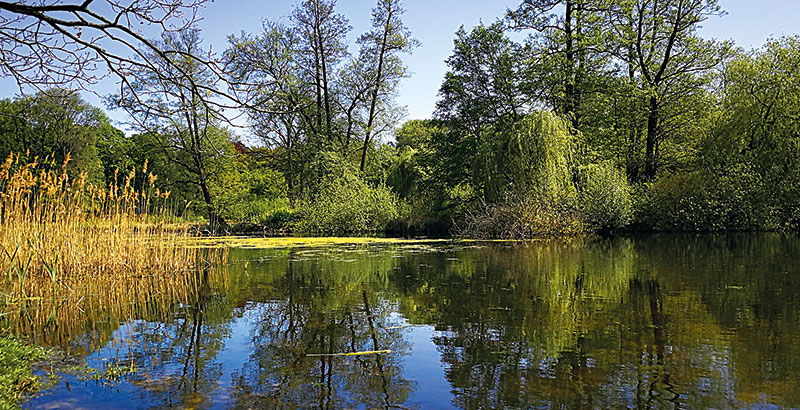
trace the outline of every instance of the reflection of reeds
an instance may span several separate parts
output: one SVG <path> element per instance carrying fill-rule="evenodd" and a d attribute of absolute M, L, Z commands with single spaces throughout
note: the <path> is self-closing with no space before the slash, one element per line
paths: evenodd
<path fill-rule="evenodd" d="M 15 300 L 5 305 L 3 321 L 6 332 L 35 339 L 39 345 L 69 347 L 79 356 L 93 351 L 105 345 L 120 326 L 131 320 L 163 321 L 180 313 L 181 306 L 194 303 L 202 292 L 224 287 L 225 275 L 216 275 L 216 269 L 183 271 L 170 275 L 135 278 L 111 275 L 100 276 L 96 279 L 77 284 L 68 291 L 59 292 L 54 296 L 50 294 L 48 278 L 39 279 L 40 293 Z"/>
<path fill-rule="evenodd" d="M 66 171 L 69 155 L 60 168 L 51 162 L 27 161 L 11 154 L 0 167 L 0 313 L 17 333 L 36 332 L 55 325 L 69 327 L 69 321 L 83 322 L 95 312 L 114 313 L 120 318 L 130 317 L 132 306 L 146 310 L 169 301 L 181 300 L 197 288 L 197 268 L 206 261 L 221 256 L 225 251 L 199 249 L 182 245 L 191 235 L 187 225 L 176 223 L 166 203 L 169 193 L 154 188 L 155 176 L 147 173 L 147 163 L 139 175 L 132 169 L 103 189 L 86 182 L 85 174 L 71 179 Z"/>

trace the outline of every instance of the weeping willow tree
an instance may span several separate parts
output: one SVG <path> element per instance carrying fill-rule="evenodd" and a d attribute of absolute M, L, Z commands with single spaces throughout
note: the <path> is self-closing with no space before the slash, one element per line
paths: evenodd
<path fill-rule="evenodd" d="M 467 216 L 455 230 L 462 235 L 518 238 L 544 236 L 558 236 L 576 233 L 583 229 L 576 211 L 578 195 L 572 177 L 573 160 L 576 142 L 565 122 L 550 111 L 536 111 L 518 119 L 511 117 L 505 118 L 492 125 L 479 145 L 475 165 L 476 179 L 482 186 L 484 195 L 481 205 Z"/>
<path fill-rule="evenodd" d="M 494 125 L 479 148 L 478 168 L 484 182 L 485 198 L 487 202 L 495 202 L 508 199 L 509 195 L 519 198 L 557 203 L 574 199 L 576 190 L 571 182 L 570 166 L 573 156 L 575 142 L 568 130 L 566 123 L 552 112 L 541 111 L 529 114 L 518 120 L 503 120 Z"/>

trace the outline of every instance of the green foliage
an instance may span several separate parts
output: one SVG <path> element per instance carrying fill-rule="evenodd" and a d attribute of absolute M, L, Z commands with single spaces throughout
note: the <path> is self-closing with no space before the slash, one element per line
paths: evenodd
<path fill-rule="evenodd" d="M 577 192 L 571 176 L 574 147 L 574 138 L 569 134 L 567 124 L 553 113 L 538 110 L 516 121 L 505 119 L 486 132 L 477 154 L 476 173 L 480 175 L 483 186 L 483 199 L 457 223 L 456 232 L 462 236 L 521 238 L 573 235 L 583 231 L 583 227 L 577 212 Z"/>
<path fill-rule="evenodd" d="M 769 230 L 779 228 L 775 213 L 775 198 L 758 174 L 751 169 L 743 167 L 736 167 L 721 173 L 711 173 L 707 171 L 697 171 L 663 177 L 646 187 L 640 195 L 637 211 L 637 219 L 648 228 L 663 231 L 734 231 Z"/>
<path fill-rule="evenodd" d="M 32 374 L 32 365 L 44 359 L 46 355 L 42 349 L 27 345 L 6 337 L 0 337 L 0 409 L 16 409 L 22 396 L 37 391 L 39 386 L 39 378 Z"/>
<path fill-rule="evenodd" d="M 373 232 L 385 230 L 390 222 L 402 216 L 402 206 L 396 195 L 384 185 L 373 186 L 363 179 L 353 165 L 343 160 L 337 153 L 329 152 L 321 155 L 327 166 L 320 166 L 320 181 L 314 188 L 313 193 L 302 206 L 302 220 L 296 225 L 297 231 L 312 233 L 346 233 Z"/>
<path fill-rule="evenodd" d="M 106 139 L 116 138 L 121 132 L 113 127 L 104 113 L 98 108 L 92 106 L 81 99 L 76 91 L 55 88 L 46 91 L 42 91 L 32 96 L 0 101 L 0 157 L 5 158 L 10 152 L 24 153 L 29 152 L 30 157 L 44 158 L 52 155 L 56 162 L 62 163 L 68 153 L 71 159 L 67 169 L 73 178 L 84 171 L 91 182 L 100 182 L 104 173 L 115 165 L 101 161 L 98 150 L 98 145 L 103 144 Z"/>
<path fill-rule="evenodd" d="M 396 195 L 384 186 L 372 187 L 356 175 L 349 174 L 337 177 L 331 176 L 322 181 L 318 188 L 318 193 L 312 200 L 303 206 L 303 219 L 297 224 L 297 230 L 301 232 L 330 234 L 340 233 L 376 232 L 385 230 L 389 223 L 401 216 L 401 206 Z"/>
<path fill-rule="evenodd" d="M 574 150 L 574 141 L 565 122 L 551 112 L 537 111 L 525 116 L 520 121 L 508 122 L 509 118 L 499 123 L 486 133 L 484 140 L 479 147 L 477 169 L 483 180 L 484 196 L 489 203 L 499 200 L 509 193 L 524 197 L 552 203 L 567 203 L 575 197 L 575 188 L 571 181 L 571 173 L 570 169 Z"/>
<path fill-rule="evenodd" d="M 448 122 L 450 126 L 463 133 L 479 139 L 483 125 L 490 124 L 510 114 L 521 114 L 529 97 L 528 77 L 523 72 L 529 67 L 523 63 L 526 59 L 521 53 L 521 48 L 505 35 L 503 25 L 499 22 L 488 26 L 480 24 L 468 32 L 462 26 L 456 33 L 453 53 L 446 61 L 449 67 L 439 91 L 441 98 L 437 105 L 437 117 Z"/>
<path fill-rule="evenodd" d="M 631 221 L 633 215 L 631 189 L 624 173 L 609 162 L 597 164 L 592 164 L 582 167 L 580 185 L 580 205 L 582 216 L 588 228 L 595 230 L 615 230 L 626 227 Z"/>
<path fill-rule="evenodd" d="M 215 208 L 220 216 L 231 223 L 254 223 L 259 224 L 271 218 L 276 211 L 289 209 L 289 202 L 286 196 L 285 181 L 281 174 L 273 170 L 255 163 L 244 156 L 232 154 L 231 157 L 224 157 L 226 163 L 220 165 L 219 170 L 209 184 Z"/>

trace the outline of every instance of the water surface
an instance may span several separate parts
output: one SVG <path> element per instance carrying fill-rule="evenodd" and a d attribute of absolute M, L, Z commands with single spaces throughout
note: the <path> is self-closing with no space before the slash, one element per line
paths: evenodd
<path fill-rule="evenodd" d="M 34 339 L 69 353 L 62 360 L 99 370 L 93 376 L 61 369 L 56 384 L 25 404 L 29 408 L 467 408 L 800 408 L 800 268 L 795 261 L 800 253 L 800 239 L 791 235 L 741 235 L 656 235 L 628 238 L 542 242 L 530 244 L 464 242 L 332 244 L 287 248 L 231 250 L 227 264 L 198 273 L 198 286 L 167 298 L 162 290 L 144 290 L 135 297 L 88 305 L 95 309 L 70 321 L 39 326 L 11 323 L 11 329 L 39 329 Z M 383 353 L 345 356 L 335 354 L 383 350 Z M 36 320 L 36 313 L 5 320 Z"/>

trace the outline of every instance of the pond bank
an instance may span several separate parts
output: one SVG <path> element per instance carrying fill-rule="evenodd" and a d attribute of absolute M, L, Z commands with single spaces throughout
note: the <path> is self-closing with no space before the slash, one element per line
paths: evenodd
<path fill-rule="evenodd" d="M 40 383 L 39 378 L 32 373 L 33 365 L 45 359 L 47 354 L 43 348 L 32 346 L 11 338 L 0 336 L 0 409 L 8 409 L 17 408 L 20 400 L 26 395 L 35 393 L 39 389 Z"/>

